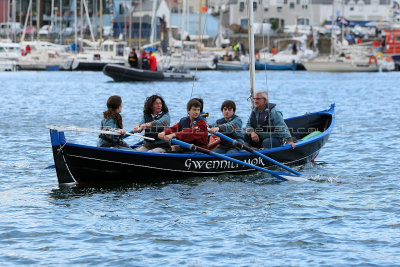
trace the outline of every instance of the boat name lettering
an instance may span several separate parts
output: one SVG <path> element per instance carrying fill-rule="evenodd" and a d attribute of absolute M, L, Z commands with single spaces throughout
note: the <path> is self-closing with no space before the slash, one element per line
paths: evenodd
<path fill-rule="evenodd" d="M 240 167 L 243 165 L 226 160 L 209 160 L 211 161 L 199 160 L 187 159 L 185 162 L 185 167 L 189 170 L 193 169 L 196 170 L 202 169 L 203 167 L 208 170 L 211 169 L 235 169 Z M 265 166 L 265 165 L 262 158 L 258 157 L 259 158 L 247 159 L 243 161 L 248 164 L 261 166 Z"/>

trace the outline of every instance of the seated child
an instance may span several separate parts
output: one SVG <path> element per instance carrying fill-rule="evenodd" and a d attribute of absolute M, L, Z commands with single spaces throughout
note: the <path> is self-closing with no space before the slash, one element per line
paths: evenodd
<path fill-rule="evenodd" d="M 108 110 L 106 110 L 103 114 L 104 117 L 101 122 L 101 130 L 112 130 L 116 129 L 120 131 L 121 135 L 120 136 L 116 135 L 100 134 L 98 139 L 97 146 L 104 147 L 112 147 L 121 148 L 119 147 L 131 148 L 128 144 L 122 140 L 122 136 L 127 132 L 123 129 L 122 118 L 120 114 L 122 110 L 122 100 L 120 96 L 115 95 L 108 98 L 107 105 Z"/>
<path fill-rule="evenodd" d="M 187 104 L 187 108 L 188 116 L 182 118 L 179 122 L 162 132 L 158 134 L 159 139 L 169 141 L 173 138 L 176 138 L 180 140 L 203 148 L 207 148 L 208 138 L 207 124 L 204 119 L 199 116 L 200 115 L 201 103 L 195 99 L 191 99 Z M 172 151 L 184 151 L 178 146 L 172 146 Z"/>
<path fill-rule="evenodd" d="M 210 130 L 211 133 L 217 132 L 217 131 L 227 136 L 240 142 L 244 143 L 244 138 L 242 130 L 242 120 L 235 114 L 236 108 L 235 102 L 231 100 L 227 100 L 222 103 L 221 108 L 222 113 L 224 117 L 218 120 L 214 123 L 209 126 L 213 127 Z M 221 140 L 220 145 L 213 152 L 220 153 L 232 153 L 240 151 L 235 146 L 225 140 Z"/>

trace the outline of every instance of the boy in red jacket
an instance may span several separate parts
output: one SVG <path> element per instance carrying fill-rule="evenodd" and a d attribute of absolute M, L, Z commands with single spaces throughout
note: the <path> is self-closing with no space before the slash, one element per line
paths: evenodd
<path fill-rule="evenodd" d="M 176 138 L 180 140 L 200 147 L 207 148 L 208 140 L 208 132 L 207 125 L 205 121 L 200 115 L 201 103 L 195 99 L 191 99 L 187 104 L 187 111 L 189 116 L 181 118 L 179 122 L 162 132 L 157 135 L 162 140 L 169 141 L 173 138 Z M 177 147 L 173 146 L 172 150 L 178 151 Z"/>

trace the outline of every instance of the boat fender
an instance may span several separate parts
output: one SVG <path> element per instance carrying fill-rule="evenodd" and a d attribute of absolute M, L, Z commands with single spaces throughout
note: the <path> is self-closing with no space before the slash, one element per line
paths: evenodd
<path fill-rule="evenodd" d="M 376 58 L 384 59 L 384 54 L 382 52 L 378 52 L 376 55 Z"/>
<path fill-rule="evenodd" d="M 388 62 L 392 62 L 393 60 L 394 59 L 390 56 L 386 56 L 388 57 L 385 57 L 385 60 Z"/>
<path fill-rule="evenodd" d="M 371 56 L 369 59 L 369 63 L 371 66 L 373 60 L 374 64 L 377 64 L 377 58 L 375 56 Z"/>
<path fill-rule="evenodd" d="M 305 141 L 312 137 L 316 136 L 322 133 L 323 132 L 318 131 L 314 131 L 302 138 L 301 137 L 301 141 Z"/>

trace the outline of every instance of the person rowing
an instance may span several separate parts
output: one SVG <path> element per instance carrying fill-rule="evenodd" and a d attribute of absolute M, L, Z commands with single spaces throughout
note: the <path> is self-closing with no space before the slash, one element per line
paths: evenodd
<path fill-rule="evenodd" d="M 295 144 L 286 124 L 284 121 L 282 113 L 276 108 L 276 104 L 269 103 L 268 98 L 268 94 L 266 90 L 255 91 L 254 100 L 255 106 L 251 113 L 246 126 L 245 141 L 252 146 L 258 148 L 268 148 L 277 147 L 287 143 L 291 145 L 294 150 Z"/>
<path fill-rule="evenodd" d="M 162 140 L 169 141 L 174 138 L 176 138 L 180 140 L 203 148 L 207 148 L 208 140 L 208 132 L 207 125 L 204 119 L 200 117 L 201 103 L 196 99 L 190 99 L 187 104 L 187 110 L 188 116 L 181 118 L 180 121 L 164 131 L 158 134 L 158 138 Z M 180 152 L 184 150 L 179 146 L 172 146 L 172 151 Z"/>
<path fill-rule="evenodd" d="M 235 115 L 236 109 L 236 105 L 234 101 L 230 100 L 227 100 L 222 103 L 221 107 L 221 111 L 223 115 L 223 118 L 216 120 L 217 121 L 209 126 L 213 127 L 208 131 L 211 133 L 219 132 L 225 135 L 242 143 L 244 143 L 244 138 L 242 130 L 242 121 L 239 116 Z M 220 153 L 234 153 L 239 151 L 239 149 L 231 143 L 221 139 L 220 145 L 213 152 Z"/>
<path fill-rule="evenodd" d="M 170 117 L 167 106 L 163 98 L 159 95 L 155 94 L 147 98 L 144 105 L 142 118 L 138 125 L 133 129 L 133 133 L 137 133 L 145 131 L 145 137 L 150 137 L 155 139 L 154 141 L 148 140 L 144 140 L 142 145 L 136 148 L 136 150 L 145 152 L 149 152 L 164 153 L 171 150 L 169 142 L 162 140 L 158 137 L 158 133 L 163 132 L 170 124 Z"/>
<path fill-rule="evenodd" d="M 104 134 L 104 133 L 100 134 L 97 142 L 97 146 L 104 147 L 113 147 L 118 148 L 122 147 L 127 148 L 131 148 L 127 143 L 122 140 L 122 136 L 125 135 L 125 131 L 123 128 L 122 117 L 120 114 L 122 110 L 122 106 L 123 106 L 121 97 L 117 95 L 109 97 L 106 104 L 108 109 L 103 113 L 103 118 L 101 122 L 100 130 L 111 130 L 118 129 L 121 134 L 120 136 Z"/>

